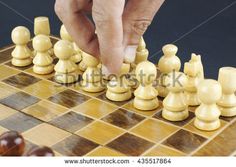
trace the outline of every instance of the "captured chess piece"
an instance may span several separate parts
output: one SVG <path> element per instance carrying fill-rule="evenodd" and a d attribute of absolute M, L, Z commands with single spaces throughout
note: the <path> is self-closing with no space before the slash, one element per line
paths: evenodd
<path fill-rule="evenodd" d="M 66 40 L 72 43 L 73 47 L 73 54 L 71 58 L 71 60 L 75 62 L 75 63 L 79 63 L 81 61 L 82 57 L 82 52 L 78 46 L 76 45 L 71 36 L 66 29 L 64 25 L 62 25 L 60 31 L 60 35 L 62 40 Z"/>
<path fill-rule="evenodd" d="M 86 70 L 83 74 L 82 79 L 83 77 L 82 85 L 83 85 L 82 89 L 87 92 L 91 92 L 94 93 L 103 91 L 106 88 L 103 86 L 102 79 L 101 70 L 102 69 L 98 68 L 99 60 L 92 56 L 86 53 L 83 54 L 87 54 L 84 58 L 84 62 L 86 62 L 87 69 Z"/>
<path fill-rule="evenodd" d="M 67 84 L 76 82 L 78 80 L 77 67 L 75 63 L 70 59 L 73 54 L 73 47 L 71 43 L 65 40 L 61 40 L 57 42 L 54 47 L 54 52 L 55 54 L 59 59 L 58 63 L 55 65 L 54 70 L 56 71 L 55 76 L 55 78 L 56 82 L 64 84 Z"/>
<path fill-rule="evenodd" d="M 129 100 L 132 96 L 131 92 L 131 88 L 130 88 L 127 80 L 125 74 L 127 74 L 129 72 L 130 68 L 130 64 L 123 63 L 123 64 L 120 71 L 118 75 L 115 76 L 108 82 L 107 87 L 106 97 L 110 100 L 113 101 L 124 101 Z"/>
<path fill-rule="evenodd" d="M 0 155 L 3 156 L 22 156 L 24 152 L 25 147 L 25 143 L 23 138 L 18 132 L 14 131 L 10 131 L 3 133 L 0 137 Z"/>
<path fill-rule="evenodd" d="M 221 111 L 221 115 L 227 117 L 229 117 L 236 116 L 236 94 L 235 96 L 236 88 L 236 68 L 230 67 L 222 67 L 221 69 L 220 67 L 219 73 L 218 80 L 222 87 L 222 96 L 220 100 L 217 103 Z"/>
<path fill-rule="evenodd" d="M 184 93 L 184 90 L 187 83 L 187 78 L 184 73 L 180 72 L 176 72 L 174 71 L 170 73 L 169 73 L 165 80 L 166 85 L 169 91 L 168 95 L 166 97 L 163 101 L 163 106 L 162 117 L 170 121 L 182 121 L 188 118 L 189 114 L 188 107 Z"/>
<path fill-rule="evenodd" d="M 192 58 L 190 61 L 184 64 L 184 72 L 187 76 L 188 81 L 185 88 L 185 92 L 187 103 L 190 106 L 196 106 L 200 105 L 200 101 L 197 95 L 197 87 L 199 83 L 203 80 L 202 75 L 202 71 L 199 67 L 198 61 L 194 61 Z"/>
<path fill-rule="evenodd" d="M 165 79 L 168 73 L 172 72 L 173 71 L 179 71 L 181 67 L 181 63 L 180 59 L 176 56 L 178 49 L 175 45 L 171 44 L 166 44 L 162 49 L 164 54 L 161 58 L 158 63 L 158 67 L 161 73 L 160 77 L 159 77 L 157 89 L 160 97 L 166 97 L 168 93 L 168 89 L 166 88 Z"/>
<path fill-rule="evenodd" d="M 30 49 L 28 48 L 27 44 L 29 43 L 30 39 L 30 31 L 25 27 L 21 26 L 14 28 L 11 35 L 12 39 L 12 41 L 16 44 L 15 48 L 11 54 L 13 58 L 12 57 L 12 61 L 11 61 L 14 66 L 20 67 L 24 67 L 29 65 L 32 64 L 32 53 Z"/>
<path fill-rule="evenodd" d="M 35 36 L 40 35 L 44 35 L 49 37 L 49 40 L 50 38 L 50 32 L 51 34 L 49 19 L 48 17 L 36 17 L 34 20 L 34 32 Z M 52 46 L 48 49 L 49 54 L 51 55 L 55 54 L 54 53 Z M 34 55 L 36 55 L 37 50 L 36 52 L 34 49 Z"/>
<path fill-rule="evenodd" d="M 220 121 L 219 117 L 221 113 L 221 112 L 216 104 L 217 101 L 219 101 L 222 95 L 222 90 L 221 86 L 217 81 L 210 79 L 205 79 L 207 80 L 203 80 L 198 86 L 198 95 L 202 103 L 201 104 L 195 111 L 196 119 L 195 117 L 194 123 L 195 127 L 201 130 L 210 131 L 212 131 L 218 129 L 220 126 Z"/>
<path fill-rule="evenodd" d="M 152 110 L 156 109 L 159 105 L 158 99 L 157 98 L 158 94 L 157 90 L 153 87 L 153 83 L 156 78 L 157 73 L 155 65 L 148 61 L 144 61 L 144 62 L 139 63 L 136 68 L 136 75 L 137 79 L 139 82 L 140 83 L 138 88 L 135 90 L 134 95 L 135 95 L 134 102 L 133 104 L 135 108 L 145 111 Z"/>
<path fill-rule="evenodd" d="M 48 50 L 52 48 L 52 44 L 49 37 L 44 35 L 37 35 L 33 40 L 33 47 L 36 52 L 36 54 L 33 60 L 33 65 L 34 63 L 33 70 L 36 74 L 42 74 L 40 75 L 48 74 L 52 73 L 54 69 L 53 60 L 50 55 Z"/>
<path fill-rule="evenodd" d="M 51 157 L 55 156 L 55 155 L 51 148 L 44 146 L 40 146 L 42 147 L 35 147 L 33 148 L 27 152 L 27 156 L 40 156 L 47 157 Z"/>

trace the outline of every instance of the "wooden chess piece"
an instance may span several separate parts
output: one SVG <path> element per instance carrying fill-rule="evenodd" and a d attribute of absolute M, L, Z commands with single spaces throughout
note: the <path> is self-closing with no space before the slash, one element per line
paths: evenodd
<path fill-rule="evenodd" d="M 144 61 L 147 61 L 149 53 L 149 52 L 146 47 L 146 44 L 143 37 L 141 37 L 139 42 L 138 47 L 136 51 L 135 63 L 136 65 Z"/>
<path fill-rule="evenodd" d="M 40 74 L 45 75 L 43 74 L 48 74 L 52 73 L 54 69 L 53 60 L 49 54 L 48 50 L 52 48 L 52 44 L 49 37 L 44 35 L 37 35 L 33 40 L 33 47 L 36 52 L 37 52 L 35 57 L 34 57 L 33 61 L 34 67 L 33 65 L 33 70 L 36 74 Z"/>
<path fill-rule="evenodd" d="M 94 93 L 103 91 L 106 88 L 103 86 L 102 79 L 101 70 L 102 69 L 98 68 L 99 60 L 92 56 L 88 54 L 84 57 L 85 59 L 83 60 L 85 60 L 87 68 L 85 72 L 83 74 L 82 79 L 83 77 L 82 85 L 83 85 L 82 89 L 87 92 L 91 92 Z M 85 52 L 84 54 L 86 54 Z"/>
<path fill-rule="evenodd" d="M 201 130 L 210 131 L 218 129 L 220 126 L 220 121 L 219 117 L 221 113 L 217 105 L 216 104 L 217 101 L 219 101 L 222 95 L 222 90 L 221 86 L 217 81 L 210 79 L 205 79 L 207 80 L 203 80 L 198 86 L 198 95 L 202 103 L 201 104 L 196 110 L 195 113 L 196 117 L 194 121 L 194 123 L 195 127 Z"/>
<path fill-rule="evenodd" d="M 156 109 L 159 105 L 158 99 L 157 98 L 158 94 L 157 90 L 153 87 L 153 83 L 156 78 L 157 73 L 155 65 L 148 61 L 144 61 L 144 62 L 139 63 L 136 68 L 136 75 L 137 79 L 139 82 L 140 83 L 137 89 L 135 90 L 134 95 L 135 95 L 134 102 L 133 104 L 135 108 L 145 111 L 152 110 Z"/>
<path fill-rule="evenodd" d="M 190 59 L 189 63 L 196 64 L 197 67 L 199 71 L 198 75 L 197 75 L 200 80 L 203 80 L 204 78 L 204 70 L 203 65 L 201 59 L 201 55 L 197 55 L 194 53 L 192 53 L 191 57 L 191 61 Z"/>
<path fill-rule="evenodd" d="M 79 63 L 82 59 L 82 51 L 80 49 L 73 40 L 71 36 L 66 29 L 64 25 L 62 25 L 60 31 L 60 35 L 62 40 L 66 40 L 72 43 L 73 47 L 73 53 L 74 51 L 72 58 L 71 56 L 71 60 L 75 62 L 75 63 Z"/>
<path fill-rule="evenodd" d="M 130 99 L 132 95 L 131 93 L 131 89 L 128 84 L 128 82 L 125 75 L 129 72 L 130 68 L 130 64 L 123 63 L 119 74 L 115 76 L 108 82 L 107 87 L 106 97 L 110 100 L 115 101 L 125 101 Z"/>
<path fill-rule="evenodd" d="M 163 101 L 163 106 L 162 117 L 170 121 L 182 121 L 188 118 L 189 114 L 188 107 L 184 93 L 184 90 L 187 83 L 187 78 L 184 73 L 180 72 L 176 72 L 174 71 L 170 73 L 169 73 L 165 80 L 166 85 L 169 91 L 168 95 L 166 97 Z"/>
<path fill-rule="evenodd" d="M 160 59 L 158 63 L 158 67 L 161 73 L 161 74 L 159 78 L 159 83 L 157 87 L 158 92 L 160 97 L 166 97 L 168 93 L 168 89 L 166 88 L 165 79 L 168 73 L 172 72 L 173 71 L 179 71 L 181 67 L 181 63 L 179 58 L 176 55 L 178 49 L 175 45 L 171 44 L 166 44 L 162 49 L 164 54 Z"/>
<path fill-rule="evenodd" d="M 221 111 L 221 115 L 227 117 L 229 117 L 236 116 L 236 94 L 235 96 L 236 88 L 236 68 L 232 67 L 222 67 L 221 69 L 220 67 L 219 73 L 218 80 L 222 87 L 222 96 L 220 100 L 217 103 Z"/>
<path fill-rule="evenodd" d="M 12 57 L 12 61 L 11 61 L 14 66 L 21 67 L 27 66 L 31 64 L 32 64 L 32 53 L 28 47 L 27 45 L 30 40 L 30 31 L 25 27 L 21 26 L 14 28 L 11 35 L 12 39 L 12 40 L 16 45 L 12 53 L 11 54 L 13 58 Z"/>
<path fill-rule="evenodd" d="M 34 32 L 35 36 L 40 35 L 44 35 L 49 37 L 50 40 L 50 32 L 51 34 L 49 19 L 48 17 L 36 17 L 34 20 Z M 51 48 L 48 49 L 49 54 L 52 56 L 54 53 L 52 45 Z M 34 57 L 36 55 L 36 51 L 34 51 L 33 53 Z"/>
<path fill-rule="evenodd" d="M 24 152 L 25 147 L 25 143 L 23 138 L 18 132 L 14 131 L 10 131 L 3 133 L 0 137 L 0 155 L 3 156 L 22 156 Z"/>
<path fill-rule="evenodd" d="M 55 65 L 54 70 L 56 71 L 55 76 L 56 83 L 57 82 L 65 84 L 72 83 L 73 83 L 77 81 L 78 80 L 77 67 L 75 63 L 70 59 L 73 54 L 73 47 L 71 43 L 65 40 L 61 40 L 57 42 L 54 47 L 54 52 L 55 54 L 59 59 L 58 63 Z"/>
<path fill-rule="evenodd" d="M 47 157 L 51 157 L 55 156 L 55 155 L 51 148 L 45 146 L 41 146 L 39 147 L 35 147 L 30 150 L 27 152 L 27 156 L 40 156 Z"/>

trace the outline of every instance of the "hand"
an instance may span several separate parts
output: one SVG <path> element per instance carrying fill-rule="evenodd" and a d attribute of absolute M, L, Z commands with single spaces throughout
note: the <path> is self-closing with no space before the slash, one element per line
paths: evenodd
<path fill-rule="evenodd" d="M 94 0 L 56 0 L 55 7 L 55 11 L 75 41 L 82 50 L 96 57 L 100 57 L 102 62 L 107 68 L 110 73 L 118 73 L 123 62 L 126 47 L 130 45 L 138 45 L 139 40 L 151 23 L 156 13 L 164 1 L 165 0 Z M 91 12 L 95 25 L 87 18 L 86 13 Z M 95 33 L 95 26 L 96 30 L 97 36 Z"/>

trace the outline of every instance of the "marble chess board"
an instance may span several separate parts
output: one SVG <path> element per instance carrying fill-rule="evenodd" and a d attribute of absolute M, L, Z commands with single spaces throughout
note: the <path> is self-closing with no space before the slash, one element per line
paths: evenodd
<path fill-rule="evenodd" d="M 236 155 L 236 117 L 226 118 L 220 117 L 221 126 L 218 130 L 210 132 L 201 131 L 195 128 L 193 124 L 194 114 L 195 108 L 189 108 L 190 114 L 188 120 L 177 122 L 170 122 L 161 117 L 162 108 L 162 104 L 157 110 L 146 112 L 135 109 L 132 104 L 133 99 L 123 102 L 113 102 L 108 100 L 105 95 L 105 91 L 98 93 L 85 93 L 78 84 L 58 85 L 53 78 L 54 74 L 46 75 L 38 75 L 33 72 L 32 66 L 23 67 L 23 68 L 16 67 L 11 64 L 11 53 L 14 47 L 13 45 L 0 49 L 0 134 L 9 130 L 15 130 L 22 134 L 26 141 L 26 153 L 28 148 L 38 145 L 44 145 L 52 148 L 57 156 L 163 156 L 232 156 Z M 51 37 L 54 44 L 58 38 Z M 57 61 L 55 57 L 54 65 Z"/>

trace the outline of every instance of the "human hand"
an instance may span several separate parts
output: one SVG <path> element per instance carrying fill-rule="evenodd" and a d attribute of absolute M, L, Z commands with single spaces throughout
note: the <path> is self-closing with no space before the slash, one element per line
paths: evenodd
<path fill-rule="evenodd" d="M 55 10 L 58 16 L 65 26 L 75 41 L 82 50 L 96 57 L 101 59 L 102 63 L 110 73 L 118 73 L 123 62 L 125 54 L 135 54 L 135 47 L 128 47 L 131 46 L 137 46 L 140 38 L 145 32 L 152 21 L 156 13 L 164 1 L 165 0 L 93 0 L 56 0 L 55 6 Z M 92 23 L 86 15 L 89 11 L 92 15 L 95 25 Z"/>

